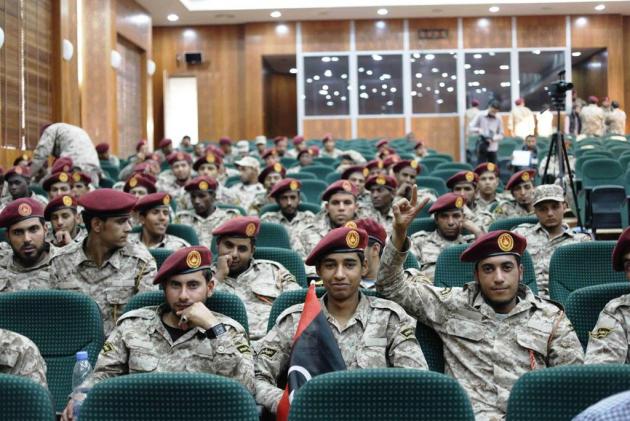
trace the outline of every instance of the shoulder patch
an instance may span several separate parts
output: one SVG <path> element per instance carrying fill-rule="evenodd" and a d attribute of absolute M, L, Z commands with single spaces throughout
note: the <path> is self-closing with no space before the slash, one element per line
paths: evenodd
<path fill-rule="evenodd" d="M 249 345 L 242 343 L 236 345 L 236 349 L 241 353 L 244 354 L 250 354 L 252 353 L 251 348 Z"/>
<path fill-rule="evenodd" d="M 303 311 L 304 303 L 300 303 L 291 306 L 286 309 L 278 316 L 276 320 L 276 324 L 279 324 L 278 323 L 289 315 L 293 313 L 300 313 Z"/>
<path fill-rule="evenodd" d="M 222 324 L 228 325 L 235 329 L 238 332 L 245 332 L 244 328 L 239 322 L 235 320 L 230 317 L 218 312 L 212 311 L 212 312 Z"/>
<path fill-rule="evenodd" d="M 274 355 L 277 354 L 278 351 L 275 349 L 268 347 L 266 347 L 262 349 L 258 354 L 263 355 L 269 358 L 273 358 Z"/>
<path fill-rule="evenodd" d="M 405 338 L 409 338 L 413 336 L 415 333 L 415 329 L 411 328 L 413 327 L 409 327 L 402 330 L 401 331 L 401 335 L 405 337 Z"/>
<path fill-rule="evenodd" d="M 597 330 L 589 332 L 589 336 L 594 339 L 602 339 L 606 338 L 611 332 L 613 330 L 609 328 L 598 328 Z"/>
<path fill-rule="evenodd" d="M 108 341 L 106 341 L 103 346 L 102 350 L 100 351 L 104 354 L 106 354 L 114 350 L 114 346 Z"/>
<path fill-rule="evenodd" d="M 439 290 L 439 294 L 442 299 L 445 299 L 451 296 L 452 292 L 452 288 L 450 287 L 446 287 L 448 288 L 442 288 Z"/>
<path fill-rule="evenodd" d="M 150 319 L 154 317 L 156 313 L 157 306 L 151 306 L 147 307 L 144 307 L 127 312 L 120 316 L 117 321 L 117 325 L 120 325 L 123 320 L 131 319 L 135 318 Z"/>

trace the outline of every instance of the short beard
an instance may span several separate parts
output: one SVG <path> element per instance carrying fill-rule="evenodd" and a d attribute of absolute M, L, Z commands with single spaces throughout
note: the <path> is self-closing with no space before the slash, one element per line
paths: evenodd
<path fill-rule="evenodd" d="M 20 263 L 23 267 L 31 267 L 35 265 L 41 258 L 43 254 L 47 251 L 45 245 L 44 245 L 38 249 L 36 254 L 32 257 L 23 257 L 19 252 L 14 249 L 13 250 L 14 257 L 16 261 Z"/>

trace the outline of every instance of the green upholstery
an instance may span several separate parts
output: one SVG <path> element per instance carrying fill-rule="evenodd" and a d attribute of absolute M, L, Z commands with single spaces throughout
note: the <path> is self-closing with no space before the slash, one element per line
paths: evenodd
<path fill-rule="evenodd" d="M 448 188 L 446 186 L 445 181 L 441 178 L 430 176 L 417 176 L 416 179 L 416 185 L 420 188 L 427 188 L 435 190 L 438 196 L 442 195 L 448 192 Z"/>
<path fill-rule="evenodd" d="M 439 287 L 461 287 L 465 284 L 474 280 L 474 263 L 465 262 L 461 262 L 459 258 L 461 254 L 468 246 L 468 244 L 459 244 L 448 247 L 441 252 L 437 260 L 435 273 L 434 284 Z M 526 250 L 521 260 L 524 268 L 523 283 L 532 290 L 534 294 L 538 293 L 533 262 L 529 253 Z"/>
<path fill-rule="evenodd" d="M 429 174 L 433 177 L 435 177 L 440 178 L 446 182 L 447 180 L 461 170 L 457 169 L 445 169 L 443 170 L 435 170 Z"/>
<path fill-rule="evenodd" d="M 326 166 L 333 166 L 336 161 L 336 158 L 322 156 L 314 159 L 314 164 Z"/>
<path fill-rule="evenodd" d="M 29 187 L 31 191 L 32 192 L 38 195 L 40 195 L 46 198 L 48 198 L 48 194 L 40 185 L 36 184 L 31 184 Z"/>
<path fill-rule="evenodd" d="M 421 162 L 426 168 L 429 173 L 431 173 L 435 168 L 438 165 L 445 162 L 451 162 L 447 159 L 443 158 L 433 155 L 429 155 L 431 156 L 426 157 L 421 160 Z"/>
<path fill-rule="evenodd" d="M 624 272 L 613 272 L 611 261 L 612 251 L 615 245 L 615 241 L 593 241 L 566 245 L 556 249 L 551 258 L 549 270 L 549 288 L 550 298 L 563 304 L 571 292 L 584 287 L 625 281 Z"/>
<path fill-rule="evenodd" d="M 312 203 L 305 202 L 298 205 L 298 211 L 310 211 L 315 214 L 319 213 L 321 209 L 319 205 Z M 276 204 L 269 204 L 264 206 L 260 209 L 259 214 L 261 216 L 269 212 L 276 212 L 280 210 L 280 207 Z"/>
<path fill-rule="evenodd" d="M 534 224 L 538 222 L 538 218 L 535 216 L 522 216 L 524 217 L 519 217 L 505 218 L 494 221 L 489 227 L 488 231 L 503 230 L 511 230 L 517 226 L 521 224 L 528 223 L 532 223 Z"/>
<path fill-rule="evenodd" d="M 422 231 L 426 231 L 428 232 L 435 231 L 436 227 L 434 218 L 430 216 L 430 217 L 415 218 L 411 223 L 408 228 L 407 233 L 410 236 L 417 232 Z"/>
<path fill-rule="evenodd" d="M 300 172 L 312 173 L 320 180 L 325 180 L 326 176 L 332 172 L 336 172 L 335 171 L 334 167 L 327 165 L 310 165 L 300 169 Z"/>
<path fill-rule="evenodd" d="M 240 175 L 234 175 L 228 177 L 225 182 L 225 187 L 227 188 L 231 187 L 236 184 L 240 182 Z"/>
<path fill-rule="evenodd" d="M 149 249 L 150 254 L 154 257 L 158 270 L 164 262 L 174 251 L 174 250 L 159 248 L 155 248 L 153 249 Z"/>
<path fill-rule="evenodd" d="M 281 224 L 270 222 L 261 222 L 259 233 L 256 238 L 256 247 L 274 247 L 292 250 L 290 239 L 287 229 Z M 216 242 L 218 237 L 213 236 L 211 244 L 211 250 L 214 259 L 218 254 L 218 251 Z"/>
<path fill-rule="evenodd" d="M 7 239 L 6 232 L 6 228 L 0 228 L 0 241 L 4 242 L 8 242 Z"/>
<path fill-rule="evenodd" d="M 474 420 L 473 410 L 465 392 L 455 379 L 439 373 L 409 369 L 364 369 L 338 371 L 320 375 L 307 382 L 294 396 L 288 421 L 353 421 L 358 420 L 369 421 L 394 420 L 398 421 L 425 420 Z"/>
<path fill-rule="evenodd" d="M 299 173 L 287 174 L 287 178 L 293 178 L 299 180 L 316 180 L 317 178 L 316 174 L 305 172 L 297 172 Z"/>
<path fill-rule="evenodd" d="M 235 205 L 225 204 L 221 203 L 217 203 L 214 205 L 218 208 L 223 209 L 234 209 L 238 211 L 243 216 L 247 216 L 247 213 L 245 209 L 239 206 Z"/>
<path fill-rule="evenodd" d="M 202 373 L 151 373 L 122 376 L 102 381 L 96 384 L 89 394 L 81 409 L 81 421 L 130 420 L 170 421 L 174 420 L 205 421 L 210 419 L 214 421 L 230 421 L 234 420 L 251 421 L 258 421 L 256 404 L 251 394 L 240 384 L 234 380 L 225 377 Z"/>
<path fill-rule="evenodd" d="M 622 295 L 630 294 L 630 283 L 626 282 L 620 283 L 614 283 L 584 287 L 576 290 L 570 293 L 566 301 L 565 306 L 566 315 L 571 321 L 577 335 L 584 349 L 586 349 L 589 337 L 589 333 L 594 327 L 599 317 L 599 315 L 609 301 Z"/>
<path fill-rule="evenodd" d="M 0 398 L 2 415 L 2 419 L 22 420 L 55 421 L 55 413 L 49 393 L 44 387 L 27 378 L 5 374 L 0 374 Z"/>
<path fill-rule="evenodd" d="M 47 365 L 47 380 L 56 411 L 62 411 L 66 404 L 68 395 L 71 391 L 71 375 L 75 362 L 75 354 L 79 351 L 87 351 L 90 362 L 94 365 L 103 343 L 103 328 L 100 310 L 95 302 L 87 296 L 76 292 L 52 290 L 34 290 L 0 294 L 0 327 L 22 334 L 32 340 L 38 347 Z"/>
<path fill-rule="evenodd" d="M 329 185 L 338 180 L 341 178 L 341 173 L 337 172 L 332 172 L 326 176 L 325 181 Z"/>
<path fill-rule="evenodd" d="M 280 157 L 280 162 L 285 168 L 289 168 L 294 165 L 297 164 L 298 160 L 296 158 L 290 157 L 282 157 L 281 159 Z"/>
<path fill-rule="evenodd" d="M 299 255 L 294 251 L 286 248 L 270 247 L 257 247 L 253 257 L 256 259 L 263 259 L 277 262 L 283 265 L 288 271 L 294 275 L 299 285 L 305 288 L 307 285 L 306 275 L 303 261 Z"/>
<path fill-rule="evenodd" d="M 114 184 L 117 182 L 112 179 L 107 177 L 101 177 L 99 180 L 99 187 L 102 188 L 113 188 Z"/>
<path fill-rule="evenodd" d="M 403 264 L 403 268 L 406 269 L 420 269 L 420 266 L 414 254 L 412 253 L 408 253 L 404 263 Z"/>
<path fill-rule="evenodd" d="M 445 162 L 438 164 L 434 169 L 434 171 L 447 170 L 455 170 L 459 171 L 468 170 L 472 171 L 474 169 L 473 168 L 470 164 L 466 163 L 454 162 Z"/>
<path fill-rule="evenodd" d="M 511 391 L 508 402 L 507 419 L 511 421 L 547 421 L 570 420 L 588 407 L 614 394 L 630 390 L 630 366 L 624 365 L 606 364 L 608 365 L 583 365 L 565 366 L 541 369 L 526 373 L 516 382 Z"/>
<path fill-rule="evenodd" d="M 225 291 L 219 291 L 215 290 L 211 296 L 206 300 L 205 304 L 211 310 L 220 313 L 237 321 L 244 327 L 245 331 L 249 333 L 248 319 L 246 309 L 243 303 L 236 294 Z M 122 313 L 125 313 L 140 308 L 150 306 L 157 306 L 165 302 L 164 291 L 149 291 L 140 293 L 132 297 L 126 305 Z"/>
<path fill-rule="evenodd" d="M 120 167 L 114 166 L 108 163 L 108 161 L 100 161 L 100 166 L 103 171 L 108 177 L 109 178 L 113 180 L 119 180 Z"/>
<path fill-rule="evenodd" d="M 321 196 L 328 186 L 329 185 L 322 181 L 325 177 L 324 175 L 317 180 L 302 180 L 302 185 L 301 192 L 305 195 L 308 202 L 310 203 L 321 204 Z M 330 172 L 334 170 L 328 171 Z"/>
<path fill-rule="evenodd" d="M 434 159 L 438 158 L 443 160 L 444 161 L 453 162 L 453 158 L 452 155 L 444 153 L 434 153 L 430 155 L 430 158 Z M 425 158 L 424 157 L 423 162 Z"/>
<path fill-rule="evenodd" d="M 621 167 L 621 166 L 617 160 L 612 158 L 608 159 L 604 158 L 605 159 L 593 159 L 585 162 L 582 167 L 582 179 L 583 187 L 586 188 L 602 185 L 615 185 L 624 186 L 625 180 L 624 173 L 625 169 Z"/>

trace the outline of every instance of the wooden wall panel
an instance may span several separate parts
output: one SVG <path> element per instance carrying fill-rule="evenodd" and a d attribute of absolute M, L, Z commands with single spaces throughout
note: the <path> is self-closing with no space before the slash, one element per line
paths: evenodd
<path fill-rule="evenodd" d="M 117 33 L 123 36 L 144 51 L 151 52 L 151 28 L 152 22 L 150 13 L 133 0 L 116 0 L 116 20 L 115 24 Z"/>
<path fill-rule="evenodd" d="M 362 138 L 374 138 L 389 137 L 396 138 L 403 137 L 405 133 L 405 127 L 404 118 L 362 118 L 357 120 L 357 137 Z"/>
<path fill-rule="evenodd" d="M 630 16 L 624 16 L 623 21 L 623 31 L 624 39 L 623 43 L 624 52 L 623 57 L 624 61 L 623 68 L 626 69 L 630 69 Z M 624 80 L 624 97 L 625 101 L 624 102 L 626 106 L 630 105 L 630 71 L 625 71 L 624 74 L 625 75 Z M 626 133 L 630 133 L 630 118 L 627 118 L 626 123 Z M 623 96 L 617 95 L 621 98 Z"/>
<path fill-rule="evenodd" d="M 332 51 L 347 51 L 350 47 L 350 21 L 306 21 L 301 23 L 302 41 L 303 52 Z"/>
<path fill-rule="evenodd" d="M 303 121 L 303 136 L 307 139 L 322 139 L 326 134 L 330 134 L 334 137 L 340 139 L 351 139 L 351 120 L 346 118 L 342 119 L 339 119 L 308 119 Z"/>
<path fill-rule="evenodd" d="M 457 18 L 438 18 L 428 19 L 410 19 L 408 24 L 409 28 L 409 48 L 412 50 L 416 49 L 420 50 L 425 49 L 456 49 L 458 45 L 457 24 Z M 446 29 L 448 32 L 448 37 L 444 39 L 428 40 L 418 38 L 418 31 L 422 29 Z"/>
<path fill-rule="evenodd" d="M 356 45 L 356 50 L 403 50 L 403 44 L 404 35 L 403 26 L 403 20 L 361 20 L 355 21 Z"/>
<path fill-rule="evenodd" d="M 425 141 L 426 145 L 441 152 L 451 154 L 455 160 L 460 160 L 459 123 L 459 116 L 445 116 L 443 117 L 416 117 L 412 118 L 412 130 L 417 138 Z"/>
<path fill-rule="evenodd" d="M 512 46 L 512 31 L 511 33 L 512 23 L 510 17 L 495 17 L 491 18 L 463 18 L 463 28 L 464 48 L 508 48 Z"/>
<path fill-rule="evenodd" d="M 566 21 L 564 15 L 554 15 L 552 16 L 519 16 L 516 18 L 517 28 L 517 45 L 519 48 L 550 47 L 566 46 Z"/>
<path fill-rule="evenodd" d="M 54 37 L 53 48 L 53 54 L 55 89 L 53 89 L 53 120 L 76 125 L 81 125 L 80 94 L 78 76 L 78 60 L 79 44 L 77 38 L 77 0 L 58 0 L 53 10 L 53 33 L 58 35 Z M 62 60 L 61 44 L 64 39 L 70 41 L 75 49 L 71 61 Z"/>

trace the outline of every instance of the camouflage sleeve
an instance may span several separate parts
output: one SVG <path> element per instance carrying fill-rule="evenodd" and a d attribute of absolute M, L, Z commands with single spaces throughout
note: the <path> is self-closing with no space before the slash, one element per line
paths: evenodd
<path fill-rule="evenodd" d="M 12 374 L 27 377 L 45 387 L 47 387 L 47 381 L 46 376 L 47 366 L 36 345 L 31 340 L 26 340 L 24 343 L 23 351 L 17 361 Z"/>
<path fill-rule="evenodd" d="M 422 266 L 422 249 L 423 237 L 419 235 L 416 233 L 411 236 L 409 241 L 410 241 L 411 246 L 409 251 L 415 256 L 419 264 Z"/>
<path fill-rule="evenodd" d="M 129 373 L 128 363 L 129 355 L 129 351 L 124 341 L 123 334 L 124 324 L 116 327 L 105 342 L 96 362 L 92 375 L 86 380 L 82 386 L 90 388 L 96 383 L 101 380 Z"/>
<path fill-rule="evenodd" d="M 400 314 L 392 313 L 389 321 L 387 330 L 388 344 L 388 358 L 390 366 L 400 368 L 412 368 L 428 370 L 428 365 L 415 335 L 416 321 L 411 317 L 405 314 Z"/>
<path fill-rule="evenodd" d="M 299 289 L 300 287 L 294 275 L 285 268 L 281 266 L 277 271 L 275 275 L 276 282 L 279 290 L 284 291 L 295 289 Z"/>
<path fill-rule="evenodd" d="M 589 339 L 586 352 L 585 363 L 590 364 L 617 363 L 621 364 L 626 363 L 628 356 L 629 349 L 628 342 L 628 336 L 623 322 L 623 318 L 612 309 L 605 308 L 600 314 L 597 322 L 593 330 L 589 334 Z"/>
<path fill-rule="evenodd" d="M 222 335 L 215 339 L 217 351 L 214 358 L 211 363 L 215 369 L 216 374 L 231 378 L 239 381 L 253 396 L 255 392 L 254 363 L 253 353 L 245 332 L 241 327 L 237 328 L 226 324 L 228 334 Z"/>
<path fill-rule="evenodd" d="M 138 292 L 151 291 L 156 289 L 156 286 L 152 283 L 157 273 L 157 265 L 154 258 L 152 258 L 146 261 L 139 261 L 139 271 L 136 275 L 136 283 Z"/>
<path fill-rule="evenodd" d="M 48 158 L 53 152 L 56 134 L 51 131 L 53 130 L 44 130 L 33 153 L 31 167 L 31 172 L 34 176 L 39 172 Z"/>
<path fill-rule="evenodd" d="M 560 312 L 559 319 L 553 322 L 557 325 L 552 333 L 549 345 L 549 353 L 548 360 L 549 366 L 571 365 L 584 364 L 584 356 L 583 349 L 575 331 L 571 323 L 564 312 Z"/>

